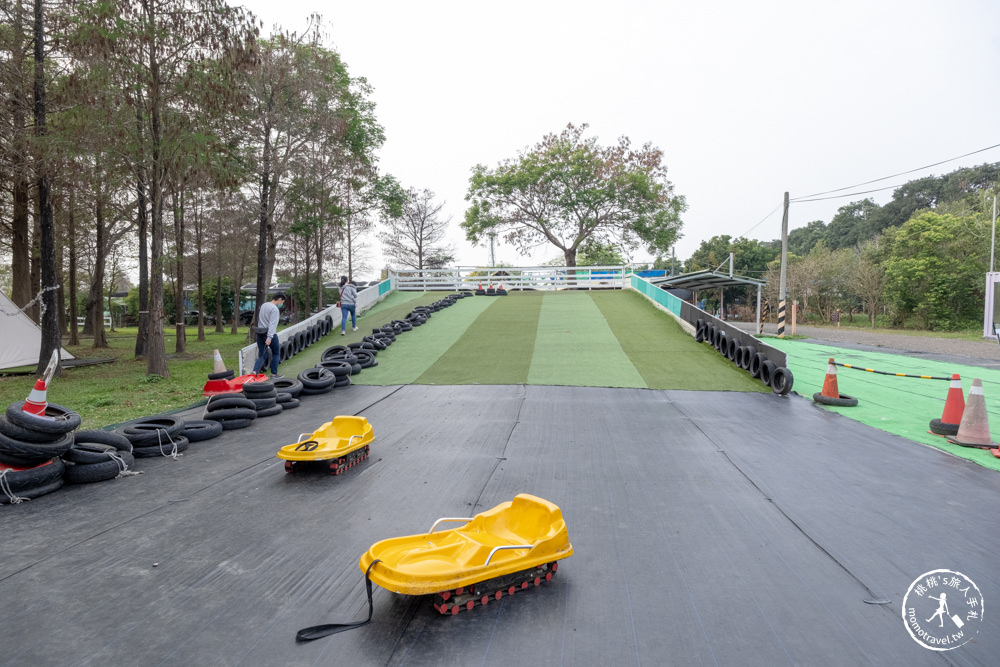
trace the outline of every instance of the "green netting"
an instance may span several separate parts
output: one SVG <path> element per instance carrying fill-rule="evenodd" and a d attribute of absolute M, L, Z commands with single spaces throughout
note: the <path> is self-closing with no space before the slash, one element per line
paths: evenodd
<path fill-rule="evenodd" d="M 949 444 L 944 438 L 927 432 L 930 420 L 941 417 L 949 386 L 948 381 L 882 375 L 859 370 L 836 367 L 839 393 L 859 398 L 857 407 L 834 407 L 817 405 L 817 409 L 828 409 L 876 428 L 937 448 L 1000 471 L 1000 460 L 987 451 Z M 794 390 L 807 398 L 821 391 L 826 374 L 829 357 L 837 362 L 894 373 L 948 377 L 955 373 L 960 374 L 966 395 L 974 377 L 982 380 L 994 441 L 1000 421 L 1000 371 L 974 366 L 965 366 L 917 357 L 833 347 L 795 340 L 768 338 L 768 343 L 787 353 L 788 365 L 794 376 Z"/>

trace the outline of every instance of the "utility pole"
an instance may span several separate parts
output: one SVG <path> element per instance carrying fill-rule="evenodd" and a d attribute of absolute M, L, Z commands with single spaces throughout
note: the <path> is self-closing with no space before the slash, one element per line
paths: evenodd
<path fill-rule="evenodd" d="M 991 247 L 990 272 L 994 272 L 994 253 L 996 229 L 997 207 L 997 196 L 994 194 L 993 203 L 993 213 L 992 226 Z"/>
<path fill-rule="evenodd" d="M 495 234 L 491 233 L 490 236 L 490 267 L 496 267 L 495 256 L 495 250 L 494 246 L 495 238 Z"/>
<path fill-rule="evenodd" d="M 778 327 L 777 332 L 778 338 L 784 338 L 785 317 L 786 309 L 787 275 L 787 247 L 788 225 L 789 193 L 785 191 L 784 196 L 781 241 L 780 278 L 779 287 Z"/>

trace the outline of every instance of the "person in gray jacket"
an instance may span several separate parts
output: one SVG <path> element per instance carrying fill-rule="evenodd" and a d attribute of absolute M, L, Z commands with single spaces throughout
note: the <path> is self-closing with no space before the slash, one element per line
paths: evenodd
<path fill-rule="evenodd" d="M 357 331 L 356 314 L 356 310 L 357 290 L 353 283 L 349 282 L 347 276 L 341 276 L 340 283 L 340 298 L 339 302 L 342 312 L 342 335 L 346 335 L 346 325 L 349 313 L 350 315 L 353 331 Z"/>
<path fill-rule="evenodd" d="M 263 305 L 259 310 L 256 332 L 256 339 L 258 355 L 253 368 L 254 374 L 258 374 L 264 365 L 266 357 L 266 352 L 269 348 L 271 352 L 270 368 L 272 377 L 279 377 L 277 373 L 280 360 L 280 343 L 276 330 L 280 316 L 280 309 L 285 301 L 285 294 L 278 292 L 271 296 L 271 301 Z"/>

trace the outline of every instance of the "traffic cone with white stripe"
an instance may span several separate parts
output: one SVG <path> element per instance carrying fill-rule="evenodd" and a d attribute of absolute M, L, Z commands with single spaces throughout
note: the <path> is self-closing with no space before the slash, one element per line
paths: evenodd
<path fill-rule="evenodd" d="M 929 427 L 931 434 L 943 436 L 953 436 L 957 435 L 962 419 L 965 408 L 965 401 L 962 389 L 960 374 L 953 374 L 951 380 L 943 412 L 941 418 L 931 420 Z"/>
<path fill-rule="evenodd" d="M 830 357 L 828 363 L 828 369 L 827 369 L 821 394 L 823 396 L 831 398 L 839 398 L 840 396 L 838 388 L 836 369 L 834 358 Z"/>
<path fill-rule="evenodd" d="M 972 385 L 958 431 L 955 436 L 948 436 L 947 440 L 953 444 L 969 447 L 988 449 L 994 449 L 998 448 L 998 443 L 992 441 L 981 379 L 973 379 Z"/>
<path fill-rule="evenodd" d="M 225 372 L 227 370 L 223 360 L 218 349 L 214 349 L 214 372 L 217 373 Z"/>
<path fill-rule="evenodd" d="M 22 406 L 22 411 L 39 416 L 44 416 L 47 406 L 47 401 L 46 397 L 47 391 L 47 386 L 44 378 L 39 378 Z"/>

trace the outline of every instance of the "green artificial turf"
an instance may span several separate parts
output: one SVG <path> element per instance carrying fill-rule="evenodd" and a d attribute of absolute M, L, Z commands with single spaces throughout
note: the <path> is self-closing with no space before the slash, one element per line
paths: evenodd
<path fill-rule="evenodd" d="M 995 470 L 1000 470 L 1000 460 L 987 451 L 950 444 L 943 438 L 928 432 L 929 421 L 941 417 L 950 384 L 947 380 L 934 380 L 879 374 L 837 366 L 838 393 L 858 398 L 858 405 L 854 407 L 834 407 L 817 404 L 817 409 L 827 409 L 868 425 L 948 452 Z M 795 379 L 794 390 L 808 399 L 822 390 L 829 358 L 833 357 L 837 363 L 889 372 L 950 378 L 953 373 L 960 374 L 966 399 L 974 377 L 982 380 L 987 413 L 991 421 L 992 438 L 996 442 L 1000 417 L 1000 371 L 976 366 L 964 366 L 918 357 L 833 347 L 805 342 L 767 338 L 768 343 L 786 352 L 789 367 Z"/>
<path fill-rule="evenodd" d="M 673 319 L 632 290 L 567 291 L 551 292 L 514 292 L 506 297 L 477 297 L 463 300 L 435 314 L 427 324 L 401 336 L 391 348 L 379 354 L 379 367 L 367 370 L 355 379 L 362 384 L 530 384 L 710 390 L 771 391 L 706 346 L 697 344 Z"/>

